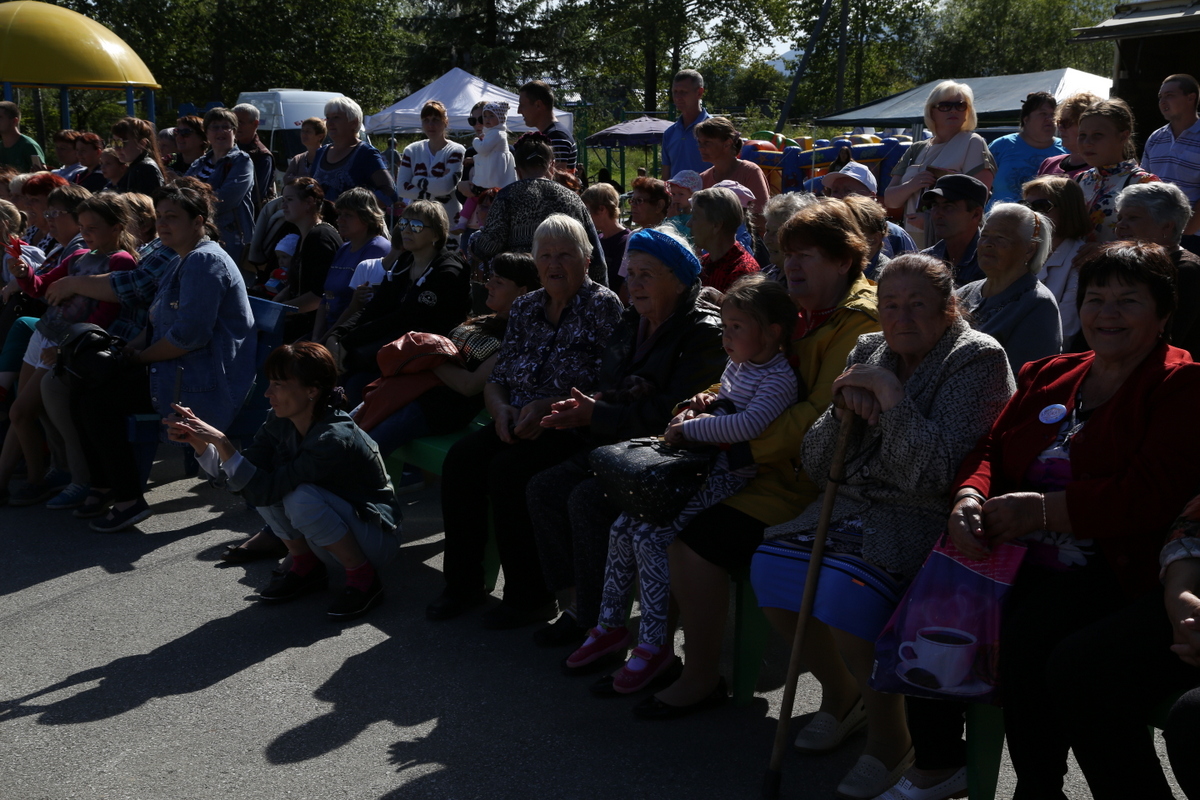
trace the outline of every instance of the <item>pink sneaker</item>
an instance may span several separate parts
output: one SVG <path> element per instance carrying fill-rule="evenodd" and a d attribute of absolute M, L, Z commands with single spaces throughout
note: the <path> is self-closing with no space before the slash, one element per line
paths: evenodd
<path fill-rule="evenodd" d="M 602 632 L 597 627 L 589 631 L 589 637 L 592 641 L 580 647 L 566 659 L 565 665 L 572 669 L 582 667 L 610 653 L 623 650 L 628 646 L 631 638 L 628 629 L 623 626 Z"/>
<path fill-rule="evenodd" d="M 671 667 L 675 659 L 675 655 L 669 646 L 664 645 L 657 654 L 653 654 L 639 646 L 633 649 L 630 659 L 613 677 L 613 690 L 619 693 L 634 693 L 642 689 L 653 679 Z M 634 671 L 629 668 L 629 662 L 635 658 L 639 658 L 646 662 L 646 666 L 640 670 Z"/>

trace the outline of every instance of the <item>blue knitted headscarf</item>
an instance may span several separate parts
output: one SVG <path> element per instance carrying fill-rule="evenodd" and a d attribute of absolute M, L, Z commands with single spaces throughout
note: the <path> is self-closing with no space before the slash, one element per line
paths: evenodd
<path fill-rule="evenodd" d="M 644 252 L 656 258 L 669 268 L 679 281 L 686 286 L 692 285 L 701 273 L 701 265 L 699 260 L 690 248 L 672 236 L 652 228 L 646 228 L 637 231 L 630 236 L 627 248 L 629 252 Z"/>

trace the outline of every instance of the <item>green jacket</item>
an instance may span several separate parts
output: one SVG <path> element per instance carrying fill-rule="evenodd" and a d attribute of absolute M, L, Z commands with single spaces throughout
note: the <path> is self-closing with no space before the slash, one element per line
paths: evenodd
<path fill-rule="evenodd" d="M 386 531 L 398 528 L 402 517 L 391 483 L 376 444 L 345 412 L 331 410 L 321 420 L 314 422 L 302 440 L 293 422 L 270 414 L 249 447 L 242 451 L 243 460 L 228 479 L 227 488 L 257 507 L 276 505 L 301 484 L 312 484 L 331 491 L 354 506 L 360 518 L 369 522 L 378 522 Z"/>

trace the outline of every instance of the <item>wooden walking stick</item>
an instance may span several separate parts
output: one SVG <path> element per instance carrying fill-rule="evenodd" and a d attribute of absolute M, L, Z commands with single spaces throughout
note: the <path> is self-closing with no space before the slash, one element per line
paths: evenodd
<path fill-rule="evenodd" d="M 769 767 L 765 775 L 762 794 L 768 800 L 775 800 L 780 794 L 782 760 L 786 749 L 801 663 L 801 652 L 808 620 L 811 616 L 829 527 L 838 488 L 845 478 L 845 462 L 848 443 L 857 415 L 845 406 L 840 396 L 834 400 L 836 406 L 842 410 L 842 419 L 831 462 L 828 480 L 815 534 L 790 657 L 779 718 Z"/>

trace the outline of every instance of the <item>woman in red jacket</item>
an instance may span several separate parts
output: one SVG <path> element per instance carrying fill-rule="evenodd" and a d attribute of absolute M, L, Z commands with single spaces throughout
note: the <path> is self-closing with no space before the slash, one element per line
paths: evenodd
<path fill-rule="evenodd" d="M 1071 740 L 1062 707 L 1063 683 L 1084 678 L 1061 674 L 1073 651 L 1088 645 L 1104 620 L 1149 593 L 1160 594 L 1158 558 L 1168 524 L 1200 484 L 1200 420 L 1195 411 L 1200 392 L 1200 368 L 1185 351 L 1170 346 L 1163 335 L 1176 303 L 1176 272 L 1164 250 L 1153 244 L 1118 242 L 1103 246 L 1081 269 L 1078 298 L 1083 333 L 1092 351 L 1032 361 L 1020 371 L 1017 391 L 986 436 L 962 465 L 949 529 L 956 546 L 969 557 L 979 557 L 1003 541 L 1018 540 L 1030 547 L 1007 606 L 1000 650 L 1008 747 L 1018 779 L 1016 798 L 1060 798 Z M 917 750 L 917 767 L 908 777 L 917 791 L 900 796 L 949 797 L 960 780 L 965 790 L 965 756 L 960 739 L 962 704 L 910 699 L 910 723 Z M 1171 797 L 1149 736 L 1130 737 L 1124 760 L 1096 797 Z M 1113 641 L 1107 650 L 1111 659 L 1135 656 Z"/>

